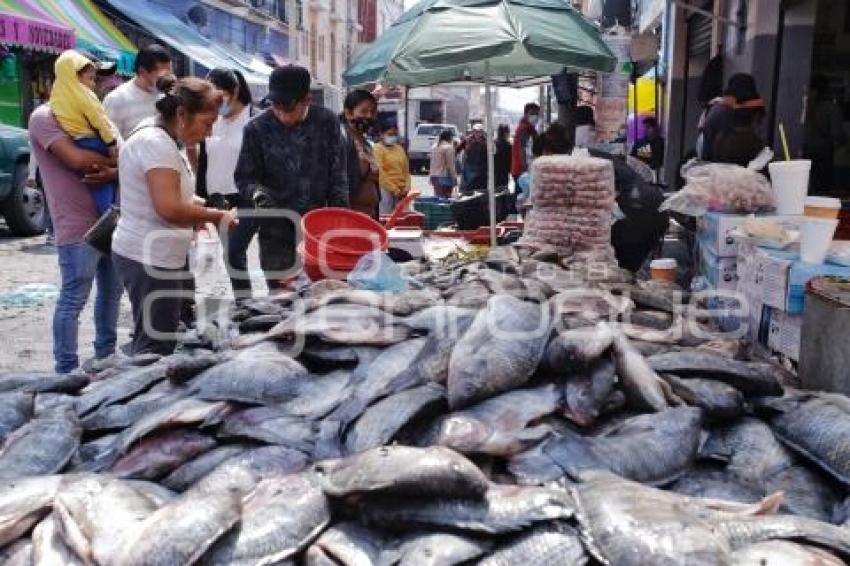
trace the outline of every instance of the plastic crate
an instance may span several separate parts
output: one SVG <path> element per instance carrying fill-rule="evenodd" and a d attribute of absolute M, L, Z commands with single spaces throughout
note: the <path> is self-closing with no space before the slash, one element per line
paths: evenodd
<path fill-rule="evenodd" d="M 443 199 L 436 197 L 424 197 L 417 199 L 414 203 L 414 209 L 424 215 L 424 228 L 428 230 L 434 230 L 440 227 L 453 224 L 453 218 L 450 203 L 447 199 Z"/>

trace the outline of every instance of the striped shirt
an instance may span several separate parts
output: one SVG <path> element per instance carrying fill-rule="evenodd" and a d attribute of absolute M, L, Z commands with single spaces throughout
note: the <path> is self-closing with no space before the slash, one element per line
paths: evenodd
<path fill-rule="evenodd" d="M 142 89 L 135 84 L 135 80 L 130 80 L 117 88 L 107 95 L 103 102 L 105 108 L 110 119 L 118 129 L 122 138 L 127 139 L 132 131 L 145 119 L 156 116 L 155 104 L 158 98 L 159 94 L 156 90 L 149 92 Z"/>

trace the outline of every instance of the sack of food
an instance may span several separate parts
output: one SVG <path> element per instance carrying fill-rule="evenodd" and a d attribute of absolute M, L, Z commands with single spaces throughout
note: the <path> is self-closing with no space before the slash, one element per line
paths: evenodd
<path fill-rule="evenodd" d="M 761 173 L 734 164 L 689 162 L 682 168 L 682 174 L 686 182 L 685 186 L 662 203 L 658 210 L 676 212 L 691 216 L 701 216 L 708 212 L 716 212 L 742 214 L 761 212 L 772 210 L 774 206 L 773 196 L 770 183 Z"/>

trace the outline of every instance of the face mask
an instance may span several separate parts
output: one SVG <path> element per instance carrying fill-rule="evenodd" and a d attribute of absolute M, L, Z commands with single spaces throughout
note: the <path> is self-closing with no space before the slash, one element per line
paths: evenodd
<path fill-rule="evenodd" d="M 367 118 L 353 118 L 352 121 L 352 125 L 355 130 L 362 134 L 367 132 L 371 125 L 372 121 Z"/>
<path fill-rule="evenodd" d="M 387 135 L 383 137 L 383 143 L 386 145 L 395 145 L 398 141 L 398 136 Z"/>
<path fill-rule="evenodd" d="M 229 101 L 224 101 L 221 105 L 218 112 L 220 116 L 225 117 L 229 115 L 231 113 L 232 109 L 231 105 Z"/>
<path fill-rule="evenodd" d="M 528 121 L 532 126 L 536 126 L 539 120 L 539 116 L 535 114 L 532 114 L 528 116 Z"/>

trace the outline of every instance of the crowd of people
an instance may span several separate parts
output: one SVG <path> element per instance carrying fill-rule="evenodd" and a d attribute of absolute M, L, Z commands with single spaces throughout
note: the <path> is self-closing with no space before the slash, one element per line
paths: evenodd
<path fill-rule="evenodd" d="M 126 354 L 173 352 L 178 328 L 191 322 L 195 287 L 187 258 L 198 229 L 218 228 L 234 295 L 238 299 L 251 297 L 252 289 L 247 267 L 247 249 L 256 234 L 259 244 L 259 259 L 270 290 L 281 288 L 296 266 L 296 217 L 318 207 L 349 207 L 374 217 L 391 210 L 410 189 L 410 169 L 395 124 L 381 124 L 381 138 L 374 146 L 365 134 L 374 128 L 377 102 L 367 90 L 349 92 L 342 116 L 310 103 L 310 72 L 296 65 L 276 68 L 270 78 L 266 111 L 258 112 L 244 77 L 235 69 L 213 69 L 206 78 L 174 78 L 168 50 L 152 44 L 138 51 L 133 79 L 120 85 L 100 78 L 114 76 L 107 66 L 75 50 L 66 51 L 56 61 L 56 79 L 49 101 L 33 111 L 29 124 L 33 158 L 32 177 L 45 187 L 62 282 L 53 321 L 55 371 L 63 374 L 79 368 L 78 333 L 80 315 L 94 287 L 95 363 L 117 354 L 117 326 L 121 296 L 126 291 L 133 311 L 132 341 Z M 86 235 L 119 209 L 108 252 L 88 244 Z"/>
<path fill-rule="evenodd" d="M 49 102 L 34 110 L 29 125 L 33 156 L 48 201 L 62 279 L 53 322 L 55 369 L 62 374 L 80 367 L 77 339 L 80 315 L 95 286 L 95 359 L 103 359 L 116 354 L 118 313 L 123 291 L 130 299 L 133 317 L 131 353 L 170 353 L 179 327 L 192 324 L 195 286 L 187 258 L 197 231 L 212 226 L 219 231 L 234 297 L 238 300 L 253 296 L 246 251 L 256 235 L 260 262 L 269 290 L 278 290 L 296 274 L 298 216 L 321 207 L 350 208 L 376 218 L 390 213 L 412 188 L 409 161 L 395 120 L 378 121 L 376 97 L 364 89 L 348 92 L 341 115 L 310 102 L 310 72 L 298 66 L 277 67 L 270 76 L 265 110 L 259 112 L 244 77 L 235 69 L 213 69 L 206 78 L 174 78 L 168 50 L 155 44 L 139 50 L 133 79 L 120 85 L 110 67 L 74 50 L 63 53 L 56 61 L 56 80 Z M 540 106 L 530 102 L 512 136 L 508 125 L 500 125 L 492 145 L 494 185 L 500 191 L 513 183 L 529 198 L 529 168 L 536 156 L 569 153 L 575 146 L 593 148 L 594 117 L 589 108 L 578 108 L 574 139 L 557 123 L 540 132 Z M 707 110 L 701 136 L 703 150 L 712 158 L 733 160 L 748 158 L 757 145 L 750 135 L 764 109 L 751 81 L 735 76 L 724 96 Z M 449 197 L 458 189 L 466 192 L 487 191 L 489 143 L 483 125 L 477 122 L 459 141 L 452 130 L 443 131 L 431 150 L 430 177 L 436 196 Z M 645 137 L 633 145 L 632 156 L 657 170 L 665 151 L 657 122 L 645 121 Z M 87 244 L 85 235 L 120 203 L 120 211 L 108 253 Z"/>

